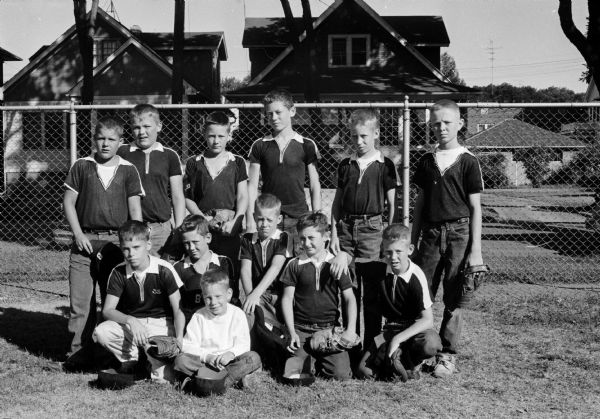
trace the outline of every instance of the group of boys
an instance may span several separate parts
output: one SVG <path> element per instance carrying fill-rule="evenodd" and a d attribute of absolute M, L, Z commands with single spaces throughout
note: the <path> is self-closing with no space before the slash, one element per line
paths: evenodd
<path fill-rule="evenodd" d="M 129 113 L 133 144 L 122 145 L 123 126 L 112 118 L 101 118 L 94 129 L 94 155 L 76 161 L 65 180 L 64 211 L 74 236 L 69 273 L 71 312 L 68 330 L 74 335 L 64 369 L 77 370 L 94 359 L 93 341 L 113 354 L 119 374 L 134 371 L 142 350 L 149 363 L 150 377 L 156 382 L 172 382 L 200 375 L 205 368 L 226 372 L 227 386 L 237 383 L 261 367 L 261 359 L 278 374 L 310 372 L 336 379 L 418 377 L 424 361 L 435 356 L 432 375 L 443 378 L 455 372 L 455 356 L 463 320 L 461 311 L 467 298 L 459 272 L 467 266 L 482 264 L 480 191 L 484 188 L 477 159 L 458 142 L 457 135 L 463 123 L 456 103 L 446 100 L 433 105 L 431 123 L 438 143 L 436 149 L 419 161 L 413 182 L 419 187 L 412 230 L 394 222 L 395 192 L 400 182 L 393 162 L 377 149 L 380 133 L 378 113 L 370 109 L 353 111 L 349 123 L 354 154 L 338 163 L 336 193 L 331 210 L 331 223 L 321 210 L 320 187 L 317 164 L 320 157 L 315 143 L 293 131 L 292 120 L 296 111 L 290 93 L 277 89 L 264 98 L 264 112 L 273 134 L 256 141 L 250 149 L 249 162 L 226 150 L 231 137 L 229 115 L 213 111 L 204 122 L 205 152 L 188 160 L 183 174 L 178 154 L 156 141 L 162 127 L 158 110 L 151 105 L 138 105 Z M 180 353 L 170 361 L 153 356 L 154 336 L 171 336 Z M 361 348 L 323 351 L 315 337 L 325 332 L 351 347 L 360 341 L 359 331 L 364 330 Z M 444 293 L 444 314 L 439 334 L 434 330 L 431 295 L 435 295 L 441 280 Z M 269 352 L 274 346 L 254 331 L 260 321 L 263 330 L 282 330 L 285 336 L 279 352 Z M 109 262 L 117 244 L 124 259 L 105 278 L 95 266 Z M 95 286 L 100 281 L 103 323 L 96 324 Z M 308 208 L 303 185 L 308 174 L 312 212 Z M 418 244 L 415 263 L 409 258 Z M 384 229 L 384 212 L 390 223 Z"/>

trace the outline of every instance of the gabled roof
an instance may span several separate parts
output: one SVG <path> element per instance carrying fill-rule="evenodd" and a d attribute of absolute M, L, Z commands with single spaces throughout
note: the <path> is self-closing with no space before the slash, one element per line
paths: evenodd
<path fill-rule="evenodd" d="M 387 22 L 369 6 L 362 0 L 336 0 L 331 6 L 322 13 L 313 23 L 313 27 L 316 31 L 339 6 L 351 1 L 361 8 L 372 18 L 400 44 L 429 70 L 435 78 L 443 82 L 448 82 L 448 79 L 437 68 L 409 43 L 407 39 L 401 35 Z M 263 80 L 266 75 L 267 75 L 293 51 L 293 45 L 288 45 L 274 60 L 249 83 L 250 86 L 255 85 Z M 306 39 L 306 30 L 299 36 L 300 44 Z"/>
<path fill-rule="evenodd" d="M 447 47 L 450 42 L 443 20 L 441 16 L 381 16 L 394 30 L 406 38 L 409 43 L 414 46 L 436 46 Z M 252 17 L 245 19 L 245 27 L 242 44 L 245 48 L 274 46 L 279 47 L 284 47 L 288 45 L 289 36 L 284 17 Z M 293 18 L 297 29 L 303 28 L 302 18 Z M 313 22 L 318 19 L 313 18 Z"/>
<path fill-rule="evenodd" d="M 0 47 L 0 61 L 21 61 L 23 60 L 19 57 L 4 49 Z"/>
<path fill-rule="evenodd" d="M 516 119 L 508 119 L 488 129 L 478 133 L 466 139 L 464 144 L 469 148 L 473 147 L 482 148 L 527 148 L 536 147 L 559 148 L 582 148 L 586 146 L 584 142 L 556 133 Z"/>
<path fill-rule="evenodd" d="M 585 94 L 585 100 L 588 102 L 596 101 L 600 100 L 600 97 L 598 89 L 595 82 L 593 78 L 592 79 L 588 85 L 588 87 Z"/>
<path fill-rule="evenodd" d="M 227 59 L 227 52 L 224 35 L 224 32 L 184 32 L 185 49 L 216 49 L 219 53 L 219 59 L 223 61 Z M 149 47 L 155 50 L 173 50 L 173 32 L 142 32 L 140 37 Z"/>
<path fill-rule="evenodd" d="M 135 38 L 130 38 L 124 43 L 101 63 L 94 68 L 93 73 L 93 77 L 102 74 L 106 69 L 110 67 L 110 64 L 124 53 L 128 48 L 133 47 L 137 49 L 144 56 L 154 63 L 162 71 L 170 77 L 172 76 L 172 67 L 155 52 L 150 49 L 140 42 Z M 69 92 L 80 90 L 83 83 L 83 76 L 81 76 L 75 85 L 71 88 Z M 184 88 L 188 89 L 199 90 L 195 86 L 184 80 Z"/>

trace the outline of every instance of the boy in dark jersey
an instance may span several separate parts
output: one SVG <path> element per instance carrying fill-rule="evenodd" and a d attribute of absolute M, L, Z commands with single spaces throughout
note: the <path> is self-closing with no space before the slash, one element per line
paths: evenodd
<path fill-rule="evenodd" d="M 296 112 L 291 94 L 284 90 L 274 90 L 266 95 L 263 101 L 265 114 L 272 131 L 271 135 L 255 141 L 250 150 L 249 157 L 250 161 L 249 176 L 249 195 L 248 212 L 246 220 L 248 232 L 254 232 L 256 227 L 253 216 L 254 206 L 258 193 L 259 176 L 263 179 L 261 193 L 269 193 L 278 197 L 282 203 L 281 211 L 282 217 L 280 228 L 290 233 L 295 242 L 295 250 L 298 251 L 296 224 L 298 217 L 308 211 L 304 189 L 306 175 L 308 172 L 312 211 L 317 211 L 321 209 L 321 190 L 317 168 L 317 162 L 320 157 L 315 142 L 298 134 L 292 127 L 292 119 Z"/>
<path fill-rule="evenodd" d="M 481 170 L 477 158 L 458 142 L 458 132 L 464 124 L 455 101 L 441 100 L 431 108 L 431 124 L 438 143 L 435 150 L 427 154 L 418 162 L 413 180 L 419 189 L 415 205 L 412 232 L 412 243 L 416 246 L 421 237 L 415 262 L 424 270 L 434 298 L 441 281 L 443 288 L 444 312 L 440 332 L 443 348 L 438 355 L 433 375 L 440 378 L 449 376 L 455 372 L 456 353 L 463 321 L 462 311 L 470 296 L 463 293 L 463 278 L 460 271 L 469 266 L 482 265 L 481 239 L 482 221 L 480 196 L 483 189 Z"/>
<path fill-rule="evenodd" d="M 392 357 L 397 350 L 401 351 L 400 360 L 409 377 L 418 378 L 422 361 L 435 355 L 442 348 L 439 336 L 433 327 L 432 303 L 426 278 L 420 268 L 409 259 L 414 247 L 410 242 L 410 230 L 401 224 L 392 224 L 383 231 L 382 250 L 386 263 L 377 262 L 372 265 L 373 273 L 378 279 L 376 286 L 378 297 L 377 307 L 386 319 L 382 334 L 377 337 L 364 354 L 356 374 L 361 378 L 373 378 L 386 379 L 394 377 L 391 364 L 386 358 Z"/>
<path fill-rule="evenodd" d="M 129 218 L 142 221 L 142 213 L 140 200 L 144 193 L 138 172 L 132 164 L 116 155 L 118 149 L 122 142 L 123 126 L 113 118 L 102 118 L 96 124 L 94 136 L 94 155 L 76 161 L 70 170 L 65 181 L 65 190 L 63 204 L 65 215 L 73 234 L 73 244 L 71 250 L 69 266 L 70 314 L 68 329 L 73 336 L 68 357 L 63 366 L 66 370 L 73 371 L 91 366 L 93 355 L 91 351 L 92 333 L 96 324 L 96 306 L 95 289 L 98 278 L 93 277 L 90 272 L 91 260 L 108 241 L 118 245 L 117 229 Z"/>
<path fill-rule="evenodd" d="M 180 291 L 182 295 L 182 302 L 181 304 L 187 323 L 195 312 L 204 306 L 204 301 L 201 288 L 201 280 L 203 276 L 208 270 L 220 268 L 231 278 L 233 268 L 231 260 L 225 256 L 218 255 L 210 250 L 209 247 L 212 237 L 209 231 L 208 221 L 203 217 L 199 215 L 189 215 L 184 220 L 179 229 L 183 245 L 187 254 L 185 258 L 175 264 L 174 268 L 182 280 L 183 285 Z"/>
<path fill-rule="evenodd" d="M 94 340 L 111 352 L 120 363 L 118 373 L 130 373 L 138 362 L 139 348 L 143 348 L 146 352 L 150 366 L 150 375 L 153 382 L 165 383 L 174 380 L 174 373 L 171 366 L 166 366 L 164 362 L 154 358 L 146 351 L 150 348 L 149 338 L 153 336 L 175 336 L 181 347 L 184 333 L 185 320 L 180 308 L 180 294 L 181 280 L 170 263 L 150 255 L 151 244 L 149 228 L 143 222 L 129 220 L 119 230 L 120 246 L 126 260 L 114 268 L 109 278 L 106 301 L 103 310 L 105 321 L 96 327 L 94 334 Z"/>

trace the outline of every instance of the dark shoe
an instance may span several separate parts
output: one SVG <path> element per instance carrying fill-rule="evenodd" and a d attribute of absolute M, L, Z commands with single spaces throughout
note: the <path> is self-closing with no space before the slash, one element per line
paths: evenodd
<path fill-rule="evenodd" d="M 91 349 L 85 347 L 72 354 L 64 361 L 62 365 L 62 369 L 66 372 L 72 373 L 83 372 L 89 372 L 94 370 L 93 353 Z"/>

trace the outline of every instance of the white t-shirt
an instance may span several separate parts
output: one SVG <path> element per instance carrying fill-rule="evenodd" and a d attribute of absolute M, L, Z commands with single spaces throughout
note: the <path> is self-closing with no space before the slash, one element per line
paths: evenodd
<path fill-rule="evenodd" d="M 468 151 L 465 147 L 462 146 L 448 150 L 444 150 L 436 149 L 435 154 L 435 159 L 438 166 L 442 174 L 453 164 L 456 162 L 460 155 Z"/>
<path fill-rule="evenodd" d="M 211 314 L 207 307 L 204 307 L 194 313 L 186 329 L 186 333 L 183 340 L 183 352 L 200 356 L 202 362 L 206 362 L 206 356 L 210 354 L 215 354 L 219 355 L 228 352 L 232 352 L 236 358 L 246 352 L 250 351 L 250 337 L 249 328 L 246 316 L 242 310 L 234 305 L 228 304 L 226 313 L 219 316 L 215 316 Z"/>

